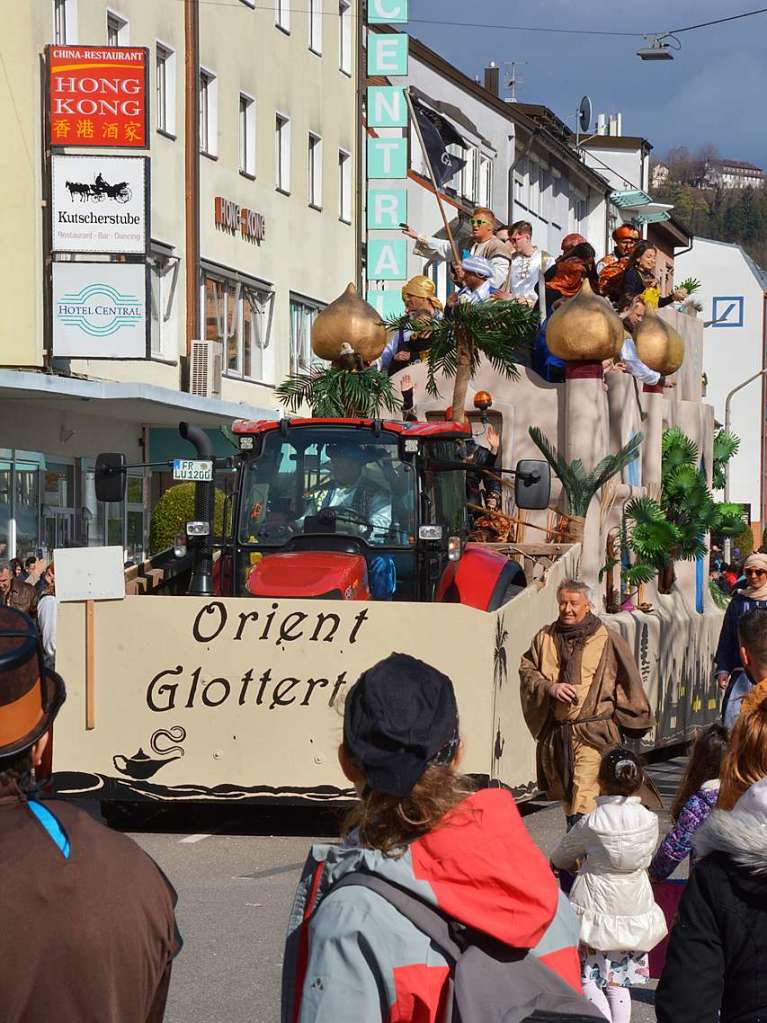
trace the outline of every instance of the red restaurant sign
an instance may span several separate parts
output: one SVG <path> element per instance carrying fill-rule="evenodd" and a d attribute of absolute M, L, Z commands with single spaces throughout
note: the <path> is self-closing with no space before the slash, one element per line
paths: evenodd
<path fill-rule="evenodd" d="M 148 149 L 148 130 L 146 105 L 148 64 L 146 48 L 134 47 L 48 46 L 50 112 L 50 146 L 57 146 Z"/>

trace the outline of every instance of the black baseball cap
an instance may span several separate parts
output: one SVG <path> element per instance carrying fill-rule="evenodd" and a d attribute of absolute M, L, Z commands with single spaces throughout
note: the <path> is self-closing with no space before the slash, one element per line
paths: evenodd
<path fill-rule="evenodd" d="M 450 678 L 427 663 L 406 654 L 393 653 L 362 674 L 347 695 L 344 720 L 344 745 L 349 755 L 360 767 L 370 788 L 377 792 L 402 798 L 410 792 L 432 762 L 451 763 L 458 746 L 458 713 L 454 690 Z"/>

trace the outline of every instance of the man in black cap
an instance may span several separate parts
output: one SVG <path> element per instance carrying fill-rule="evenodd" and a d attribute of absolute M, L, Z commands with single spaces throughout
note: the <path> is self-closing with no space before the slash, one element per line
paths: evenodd
<path fill-rule="evenodd" d="M 108 830 L 82 811 L 62 801 L 39 801 L 33 772 L 40 766 L 54 719 L 66 697 L 62 678 L 46 666 L 34 622 L 19 610 L 0 608 L 0 872 L 2 887 L 0 1018 L 8 1021 L 74 1023 L 92 1020 L 102 1023 L 159 1023 L 163 1019 L 172 962 L 181 945 L 174 914 L 175 892 L 152 860 L 128 837 Z"/>

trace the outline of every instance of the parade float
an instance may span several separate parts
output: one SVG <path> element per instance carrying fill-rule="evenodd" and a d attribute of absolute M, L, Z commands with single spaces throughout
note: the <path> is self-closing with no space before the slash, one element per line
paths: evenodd
<path fill-rule="evenodd" d="M 643 360 L 663 372 L 673 387 L 639 387 L 628 373 L 603 373 L 603 361 L 617 355 L 623 334 L 608 304 L 584 292 L 563 305 L 550 320 L 550 346 L 568 364 L 564 384 L 547 384 L 525 365 L 514 343 L 500 356 L 494 331 L 474 318 L 471 338 L 453 328 L 454 354 L 436 343 L 429 358 L 408 368 L 406 382 L 367 368 L 380 354 L 387 336 L 377 314 L 351 291 L 316 321 L 312 342 L 329 365 L 283 387 L 285 403 L 309 402 L 315 416 L 233 424 L 240 454 L 226 470 L 234 475 L 234 497 L 224 517 L 224 537 L 210 537 L 214 492 L 212 457 L 199 430 L 183 428 L 211 469 L 209 482 L 197 483 L 196 513 L 185 540 L 193 562 L 188 595 L 164 595 L 161 569 L 134 573 L 125 598 L 61 603 L 57 667 L 68 683 L 68 698 L 56 724 L 53 764 L 58 791 L 110 800 L 257 802 L 270 799 L 336 801 L 350 796 L 336 761 L 344 695 L 363 669 L 395 650 L 414 654 L 450 675 L 458 697 L 468 773 L 509 786 L 520 797 L 534 792 L 535 748 L 521 716 L 517 667 L 534 633 L 557 617 L 557 585 L 575 576 L 592 584 L 596 610 L 629 641 L 657 716 L 657 728 L 643 741 L 647 749 L 680 743 L 717 711 L 712 659 L 722 613 L 710 599 L 704 537 L 690 560 L 675 560 L 671 578 L 638 559 L 628 518 L 645 501 L 661 501 L 663 430 L 677 429 L 694 447 L 704 488 L 712 483 L 713 410 L 701 401 L 702 325 L 672 311 L 648 321 L 636 340 Z M 500 484 L 500 508 L 467 509 L 466 477 L 478 471 L 472 456 L 492 427 L 500 442 L 492 475 Z M 96 468 L 102 496 L 113 500 L 125 476 L 124 458 L 110 454 Z M 324 498 L 332 488 L 362 486 L 368 495 L 386 494 L 386 502 L 342 505 Z M 502 540 L 476 542 L 478 518 L 507 523 Z M 403 389 L 412 393 L 406 422 L 398 412 Z M 461 366 L 462 418 L 453 406 Z M 148 599 L 140 591 L 155 588 L 162 598 Z M 347 462 L 345 481 L 332 460 Z M 493 319 L 520 313 L 495 309 Z"/>

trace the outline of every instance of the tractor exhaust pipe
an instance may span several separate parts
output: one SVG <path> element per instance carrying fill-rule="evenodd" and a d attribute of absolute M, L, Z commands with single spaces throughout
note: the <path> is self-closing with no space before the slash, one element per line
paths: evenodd
<path fill-rule="evenodd" d="M 195 487 L 195 521 L 209 523 L 209 534 L 189 539 L 194 547 L 195 557 L 187 595 L 210 596 L 213 590 L 212 577 L 213 553 L 211 543 L 215 503 L 215 483 L 211 482 L 196 482 Z M 182 421 L 179 425 L 180 436 L 195 447 L 198 459 L 213 461 L 213 449 L 210 439 L 202 429 Z"/>

